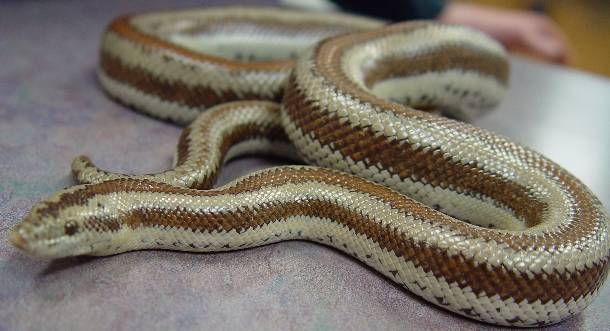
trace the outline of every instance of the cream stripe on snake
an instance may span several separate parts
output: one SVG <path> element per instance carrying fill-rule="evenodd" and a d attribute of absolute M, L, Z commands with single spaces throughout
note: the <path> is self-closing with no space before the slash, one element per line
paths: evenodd
<path fill-rule="evenodd" d="M 132 176 L 102 172 L 86 159 L 76 159 L 73 171 L 78 181 L 95 183 L 60 190 L 34 207 L 28 216 L 12 231 L 9 238 L 15 247 L 35 258 L 55 258 L 82 254 L 107 255 L 137 249 L 165 248 L 192 251 L 217 251 L 244 248 L 292 239 L 303 239 L 323 243 L 349 253 L 414 293 L 439 306 L 475 319 L 503 325 L 536 326 L 556 323 L 583 310 L 595 298 L 607 276 L 610 251 L 607 211 L 582 183 L 545 157 L 505 138 L 467 124 L 410 108 L 438 109 L 456 118 L 471 118 L 495 105 L 507 81 L 506 58 L 500 47 L 484 35 L 459 27 L 420 22 L 390 26 L 329 39 L 302 54 L 288 78 L 280 115 L 276 103 L 252 101 L 215 106 L 186 128 L 179 143 L 175 168 L 160 174 Z M 228 157 L 246 152 L 243 148 L 230 152 L 231 145 L 256 146 L 257 151 L 289 153 L 285 139 L 290 139 L 303 159 L 314 165 L 336 169 L 290 166 L 260 171 L 216 189 L 198 190 L 190 187 L 209 188 L 220 166 Z M 129 84 L 140 93 L 162 100 L 169 89 L 181 95 L 195 96 L 189 84 L 166 84 L 163 70 L 152 73 L 136 60 L 136 69 L 120 62 L 121 54 L 107 49 L 102 54 L 102 72 L 121 84 Z M 162 49 L 157 39 L 128 30 L 130 18 L 123 18 L 109 28 L 110 33 L 124 33 L 140 41 L 142 49 Z M 174 45 L 167 52 L 189 55 L 187 67 L 207 66 L 206 60 Z M 234 70 L 255 63 L 226 60 L 218 60 Z M 147 110 L 156 116 L 176 120 L 185 116 Z M 173 21 L 182 14 L 153 16 L 159 21 Z M 396 87 L 410 87 L 410 91 L 394 92 Z M 137 100 L 122 100 L 130 105 L 139 104 Z M 196 113 L 201 105 L 189 105 Z"/>

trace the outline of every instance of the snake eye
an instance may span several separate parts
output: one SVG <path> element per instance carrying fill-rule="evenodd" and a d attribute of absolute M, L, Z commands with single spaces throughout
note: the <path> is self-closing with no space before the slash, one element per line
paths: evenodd
<path fill-rule="evenodd" d="M 64 226 L 64 230 L 66 235 L 70 236 L 74 234 L 78 231 L 79 225 L 74 221 L 68 221 Z"/>

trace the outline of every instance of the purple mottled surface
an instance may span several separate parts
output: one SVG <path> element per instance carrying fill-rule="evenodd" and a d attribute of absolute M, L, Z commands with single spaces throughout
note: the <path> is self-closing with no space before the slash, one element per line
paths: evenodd
<path fill-rule="evenodd" d="M 114 172 L 137 173 L 157 172 L 169 167 L 180 128 L 154 120 L 126 109 L 110 100 L 100 90 L 95 75 L 99 39 L 106 24 L 114 17 L 126 12 L 227 4 L 223 1 L 0 1 L 0 330 L 197 330 L 214 329 L 239 330 L 487 330 L 496 328 L 454 315 L 417 298 L 357 261 L 327 247 L 305 242 L 287 242 L 244 251 L 212 254 L 198 254 L 164 251 L 140 251 L 102 258 L 84 257 L 54 261 L 34 261 L 20 254 L 6 242 L 7 233 L 28 211 L 33 204 L 58 189 L 73 184 L 68 168 L 72 158 L 82 154 L 88 155 L 101 167 Z M 497 112 L 480 121 L 480 125 L 517 139 L 543 152 L 573 172 L 592 188 L 608 206 L 610 202 L 610 135 L 610 81 L 580 72 L 514 59 L 513 83 L 507 100 Z M 546 330 L 609 330 L 610 290 L 607 285 L 596 302 L 582 314 Z M 229 164 L 223 181 L 277 162 L 263 159 L 243 159 Z M 272 1 L 252 1 L 230 3 L 271 5 Z"/>

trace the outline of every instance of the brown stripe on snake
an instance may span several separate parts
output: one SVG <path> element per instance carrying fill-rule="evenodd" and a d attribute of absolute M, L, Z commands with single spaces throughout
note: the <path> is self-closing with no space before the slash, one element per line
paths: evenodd
<path fill-rule="evenodd" d="M 437 54 L 434 58 L 425 54 L 407 59 L 403 56 L 398 55 L 388 56 L 376 62 L 370 67 L 366 69 L 365 76 L 363 80 L 366 86 L 370 88 L 374 86 L 377 82 L 393 77 L 411 76 L 427 72 L 443 71 L 455 68 L 460 68 L 466 71 L 477 71 L 496 78 L 503 84 L 508 85 L 509 74 L 505 59 L 489 57 L 489 55 L 462 45 L 450 45 L 433 46 L 430 51 Z M 461 54 L 461 57 L 455 58 L 454 54 Z"/>
<path fill-rule="evenodd" d="M 233 146 L 250 139 L 273 139 L 284 142 L 288 140 L 282 128 L 278 126 L 272 127 L 264 127 L 260 125 L 250 124 L 237 127 L 234 127 L 233 134 L 224 136 L 221 142 L 217 144 L 214 148 L 220 150 L 222 155 L 221 159 L 224 159 L 226 152 Z M 193 158 L 194 151 L 190 150 L 191 143 L 189 137 L 191 133 L 191 127 L 186 127 L 179 141 L 177 152 L 177 159 L 176 166 L 180 166 L 186 163 L 189 158 Z M 215 181 L 211 181 L 208 183 L 201 183 L 196 186 L 185 186 L 189 188 L 202 189 L 210 189 Z M 212 162 L 196 159 L 199 168 L 203 168 Z M 206 150 L 199 150 L 196 152 L 205 151 Z"/>
<path fill-rule="evenodd" d="M 234 61 L 207 55 L 189 50 L 183 47 L 180 47 L 173 43 L 162 40 L 156 36 L 140 32 L 137 28 L 130 23 L 132 15 L 126 15 L 117 19 L 109 25 L 108 30 L 131 40 L 140 45 L 149 52 L 155 51 L 169 54 L 174 53 L 203 62 L 209 62 L 220 65 L 233 72 L 254 71 L 262 70 L 263 71 L 280 71 L 290 69 L 294 64 L 294 60 L 259 62 Z"/>
<path fill-rule="evenodd" d="M 102 52 L 100 56 L 100 67 L 106 74 L 114 79 L 138 89 L 145 93 L 156 96 L 161 99 L 176 102 L 184 105 L 188 107 L 197 107 L 204 109 L 226 102 L 238 100 L 265 100 L 278 101 L 281 99 L 282 91 L 276 91 L 271 97 L 247 92 L 239 95 L 234 90 L 227 90 L 220 93 L 211 88 L 201 87 L 191 87 L 178 81 L 167 81 L 161 77 L 151 76 L 147 70 L 124 65 L 119 58 L 114 57 L 106 52 Z M 137 109 L 153 116 L 158 117 L 156 113 L 151 113 L 144 109 Z"/>

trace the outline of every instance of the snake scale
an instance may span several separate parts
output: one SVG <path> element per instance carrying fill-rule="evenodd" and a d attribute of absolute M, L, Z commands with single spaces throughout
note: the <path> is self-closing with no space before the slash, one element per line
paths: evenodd
<path fill-rule="evenodd" d="M 268 8 L 221 8 L 196 11 L 151 13 L 119 18 L 110 25 L 102 41 L 100 81 L 107 93 L 121 102 L 159 118 L 188 125 L 181 136 L 173 169 L 155 175 L 120 175 L 100 170 L 85 156 L 73 161 L 73 173 L 79 185 L 60 190 L 38 204 L 8 236 L 14 246 L 33 258 L 48 259 L 86 254 L 107 255 L 138 249 L 168 249 L 203 252 L 240 249 L 293 239 L 316 241 L 348 253 L 422 298 L 456 313 L 490 323 L 519 326 L 537 326 L 557 323 L 583 310 L 596 297 L 607 276 L 609 263 L 608 215 L 599 201 L 579 180 L 542 155 L 508 139 L 460 121 L 480 115 L 498 104 L 508 81 L 507 57 L 501 46 L 483 34 L 463 27 L 426 22 L 400 23 L 386 26 L 378 21 L 340 14 L 311 14 Z M 297 158 L 313 166 L 285 166 L 259 171 L 217 188 L 211 188 L 224 161 L 247 153 L 266 153 Z"/>

